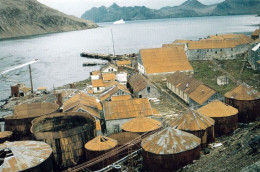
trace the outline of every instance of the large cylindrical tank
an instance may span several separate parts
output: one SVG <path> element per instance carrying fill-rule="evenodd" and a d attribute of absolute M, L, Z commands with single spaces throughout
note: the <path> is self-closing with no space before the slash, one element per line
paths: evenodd
<path fill-rule="evenodd" d="M 0 144 L 0 151 L 1 155 L 0 156 L 2 159 L 3 164 L 1 163 L 0 167 L 0 171 L 3 172 L 25 171 L 28 172 L 49 172 L 53 171 L 52 160 L 52 148 L 47 144 L 43 142 L 35 141 L 17 141 L 13 142 L 6 142 L 2 144 Z"/>
<path fill-rule="evenodd" d="M 136 144 L 132 145 L 131 151 L 133 152 L 139 149 L 141 145 L 141 137 L 140 135 L 136 133 L 126 132 L 119 132 L 121 133 L 117 133 L 115 134 L 109 135 L 109 137 L 117 141 L 119 147 L 130 143 L 131 141 L 135 141 L 135 143 Z M 123 150 L 123 151 L 119 153 L 118 157 L 119 159 L 124 157 L 128 155 L 128 148 L 127 150 Z"/>
<path fill-rule="evenodd" d="M 141 134 L 152 131 L 156 130 L 160 128 L 161 128 L 161 122 L 158 121 L 154 119 L 152 119 L 148 117 L 138 117 L 124 123 L 121 127 L 123 131 L 125 131 L 135 133 Z"/>
<path fill-rule="evenodd" d="M 208 144 L 214 142 L 215 140 L 214 126 L 215 122 L 212 118 L 202 115 L 196 111 L 194 110 L 187 110 L 187 111 L 182 114 L 181 114 L 169 125 L 173 127 L 173 128 L 188 132 L 195 135 L 201 139 L 202 146 L 204 147 Z"/>
<path fill-rule="evenodd" d="M 69 112 L 67 113 L 58 113 L 42 116 L 37 118 L 32 121 L 31 131 L 36 140 L 41 140 L 49 144 L 53 148 L 54 160 L 55 169 L 58 170 L 74 166 L 80 163 L 85 161 L 85 157 L 84 144 L 95 136 L 95 121 L 94 117 L 86 113 L 78 112 Z"/>
<path fill-rule="evenodd" d="M 260 116 L 260 92 L 249 87 L 250 86 L 243 85 L 241 85 L 237 87 L 230 91 L 225 94 L 225 102 L 230 105 L 238 109 L 238 122 L 241 123 L 248 123 L 257 120 Z"/>
<path fill-rule="evenodd" d="M 219 137 L 225 134 L 227 134 L 234 131 L 236 128 L 237 130 L 238 122 L 238 110 L 235 108 L 229 105 L 225 104 L 218 100 L 216 100 L 198 109 L 197 111 L 203 115 L 210 117 L 215 120 L 215 135 Z"/>
<path fill-rule="evenodd" d="M 0 132 L 0 144 L 5 142 L 6 141 L 11 141 L 13 133 L 14 132 L 8 131 L 2 131 L 4 132 Z"/>
<path fill-rule="evenodd" d="M 118 144 L 119 143 L 115 140 L 111 138 L 103 136 L 97 136 L 97 137 L 91 140 L 85 144 L 86 154 L 87 161 L 89 161 L 106 153 L 115 149 Z M 117 156 L 112 156 L 108 158 L 90 167 L 88 167 L 92 170 L 98 170 L 103 168 L 117 161 Z"/>
<path fill-rule="evenodd" d="M 143 159 L 144 167 L 147 171 L 152 172 L 160 172 L 177 171 L 177 169 L 193 162 L 193 160 L 199 159 L 200 155 L 200 149 L 201 139 L 194 135 L 177 129 L 173 129 L 171 126 L 167 128 L 147 137 L 143 139 L 141 145 L 143 149 Z"/>
<path fill-rule="evenodd" d="M 16 140 L 31 140 L 32 138 L 30 130 L 31 125 L 31 121 L 37 117 L 48 114 L 56 112 L 59 108 L 59 105 L 58 105 L 54 103 L 29 103 L 27 104 L 23 104 L 15 106 L 13 116 L 6 116 L 4 120 L 5 120 L 5 130 L 14 132 L 13 133 L 13 138 Z"/>

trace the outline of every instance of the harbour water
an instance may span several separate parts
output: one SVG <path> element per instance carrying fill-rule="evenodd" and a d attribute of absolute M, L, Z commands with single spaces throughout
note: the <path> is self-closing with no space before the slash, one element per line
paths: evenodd
<path fill-rule="evenodd" d="M 17 65 L 31 61 L 35 59 L 39 59 L 38 63 L 32 65 L 32 71 L 34 87 L 47 86 L 49 89 L 69 83 L 87 79 L 89 76 L 89 72 L 100 68 L 100 66 L 95 66 L 83 67 L 81 63 L 88 62 L 102 62 L 101 60 L 93 59 L 88 59 L 80 57 L 81 52 L 112 54 L 113 50 L 111 34 L 111 28 L 113 33 L 115 45 L 115 54 L 133 53 L 137 53 L 139 49 L 160 47 L 165 43 L 170 43 L 177 39 L 196 39 L 206 37 L 213 34 L 234 33 L 248 33 L 254 31 L 259 23 L 260 18 L 252 15 L 244 15 L 242 16 L 201 17 L 154 20 L 132 21 L 119 25 L 113 25 L 113 23 L 100 23 L 99 28 L 87 30 L 59 33 L 26 37 L 17 39 L 4 40 L 0 41 L 0 72 Z M 0 100 L 8 98 L 10 94 L 10 86 L 16 82 L 23 83 L 30 87 L 28 66 L 5 74 L 9 79 L 0 77 Z"/>

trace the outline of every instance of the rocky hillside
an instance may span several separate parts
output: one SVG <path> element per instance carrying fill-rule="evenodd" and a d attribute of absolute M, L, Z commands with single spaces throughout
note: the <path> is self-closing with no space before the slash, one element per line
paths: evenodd
<path fill-rule="evenodd" d="M 48 33 L 68 31 L 77 30 L 87 29 L 97 27 L 96 23 L 82 19 L 72 16 L 66 15 L 58 11 L 48 7 L 40 3 L 35 0 L 0 0 L 0 39 L 6 38 L 23 36 Z"/>
<path fill-rule="evenodd" d="M 90 10 L 85 12 L 82 16 L 82 18 L 91 20 L 97 22 L 110 22 L 115 21 L 120 19 L 129 20 L 136 20 L 153 19 L 183 17 L 189 17 L 210 16 L 215 15 L 219 16 L 224 15 L 250 14 L 259 14 L 260 10 L 260 4 L 259 0 L 227 0 L 221 3 L 212 5 L 206 5 L 201 3 L 197 0 L 188 0 L 179 6 L 169 7 L 164 7 L 158 10 L 150 9 L 143 6 L 142 7 L 138 6 L 132 7 L 121 7 L 115 4 L 107 8 L 104 6 L 97 8 L 93 8 Z"/>

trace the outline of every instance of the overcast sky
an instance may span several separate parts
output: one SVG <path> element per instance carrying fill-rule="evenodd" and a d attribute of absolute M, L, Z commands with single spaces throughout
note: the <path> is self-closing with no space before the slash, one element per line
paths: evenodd
<path fill-rule="evenodd" d="M 108 7 L 114 3 L 116 3 L 120 6 L 143 6 L 143 5 L 149 8 L 158 9 L 165 6 L 174 6 L 179 5 L 186 1 L 187 0 L 37 0 L 40 2 L 48 6 L 58 10 L 67 14 L 74 15 L 78 17 L 80 17 L 85 11 L 90 9 L 93 7 L 99 7 L 103 5 Z M 224 1 L 225 0 L 198 0 L 202 3 L 207 4 L 212 4 Z"/>

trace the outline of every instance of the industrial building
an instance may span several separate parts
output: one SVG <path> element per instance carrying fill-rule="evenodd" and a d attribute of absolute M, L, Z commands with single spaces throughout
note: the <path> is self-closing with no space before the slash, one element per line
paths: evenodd
<path fill-rule="evenodd" d="M 71 167 L 83 162 L 86 160 L 84 148 L 85 143 L 95 137 L 95 133 L 96 123 L 94 117 L 86 113 L 78 112 L 69 112 L 65 113 L 58 113 L 42 116 L 35 119 L 32 122 L 31 132 L 36 140 L 43 141 L 50 145 L 53 149 L 54 163 L 54 167 L 57 171 Z"/>
<path fill-rule="evenodd" d="M 167 88 L 170 90 L 179 97 L 186 103 L 191 107 L 199 108 L 200 107 L 216 99 L 223 100 L 224 98 L 217 92 L 204 84 L 200 81 L 197 80 L 192 77 L 189 76 L 184 73 L 178 71 L 173 74 L 168 78 L 167 83 Z"/>
<path fill-rule="evenodd" d="M 129 86 L 131 91 L 135 96 L 135 97 L 140 98 L 159 98 L 160 96 L 160 95 L 158 91 L 157 87 L 156 87 L 146 78 L 142 75 L 138 73 L 136 73 L 130 77 L 128 81 Z"/>
<path fill-rule="evenodd" d="M 174 128 L 174 129 L 178 129 L 193 134 L 201 139 L 201 143 L 203 147 L 206 147 L 206 145 L 215 141 L 215 137 L 214 126 L 215 122 L 212 118 L 202 115 L 198 112 L 194 110 L 187 110 L 187 111 L 183 113 L 173 120 L 171 124 L 170 122 L 170 126 Z"/>
<path fill-rule="evenodd" d="M 5 122 L 5 130 L 8 131 L 12 131 L 14 140 L 29 140 L 32 138 L 30 130 L 32 120 L 40 116 L 53 113 L 58 111 L 59 107 L 59 105 L 54 103 L 49 103 L 45 102 L 43 103 L 29 103 L 25 104 L 17 105 L 14 107 L 14 111 L 12 116 L 7 116 L 4 118 Z"/>
<path fill-rule="evenodd" d="M 248 52 L 248 61 L 252 68 L 254 70 L 260 73 L 260 39 L 255 40 L 253 43 L 250 44 L 250 48 Z"/>
<path fill-rule="evenodd" d="M 214 100 L 214 101 L 202 107 L 197 110 L 200 114 L 213 118 L 215 121 L 215 133 L 216 137 L 218 137 L 232 132 L 237 129 L 238 125 L 238 111 L 237 109 L 218 100 Z"/>
<path fill-rule="evenodd" d="M 225 102 L 230 105 L 238 109 L 238 122 L 241 123 L 250 123 L 248 122 L 256 121 L 260 116 L 260 93 L 256 90 L 249 86 L 244 84 L 242 84 L 228 92 L 224 95 L 225 97 Z"/>
<path fill-rule="evenodd" d="M 200 158 L 200 154 L 201 146 L 200 148 L 201 139 L 194 135 L 180 130 L 169 127 L 154 134 L 147 137 L 147 138 L 143 139 L 141 145 L 143 149 L 143 161 L 145 170 L 152 172 L 156 172 L 177 171 L 181 167 L 191 163 L 195 160 Z"/>

